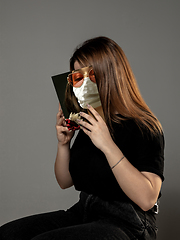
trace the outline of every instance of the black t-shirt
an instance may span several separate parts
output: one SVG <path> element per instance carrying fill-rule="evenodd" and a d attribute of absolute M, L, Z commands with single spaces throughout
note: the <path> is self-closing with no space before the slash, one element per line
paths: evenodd
<path fill-rule="evenodd" d="M 81 130 L 80 130 L 71 149 L 71 154 L 69 166 L 70 173 L 76 190 L 85 192 L 91 194 L 93 194 L 103 199 L 108 200 L 128 201 L 129 199 L 121 189 L 113 173 L 103 152 L 94 146 L 90 138 Z M 164 165 L 164 136 L 161 134 L 152 137 L 150 133 L 146 130 L 142 132 L 133 120 L 128 120 L 126 121 L 122 121 L 123 124 L 113 123 L 114 135 L 114 141 L 123 153 L 130 163 L 140 171 L 145 171 L 154 173 L 160 176 L 163 181 L 164 179 L 163 173 Z"/>

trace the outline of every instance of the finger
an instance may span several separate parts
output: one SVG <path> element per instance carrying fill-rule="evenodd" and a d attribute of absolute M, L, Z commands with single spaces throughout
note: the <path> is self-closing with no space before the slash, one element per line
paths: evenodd
<path fill-rule="evenodd" d="M 57 122 L 59 119 L 64 117 L 62 110 L 61 110 L 57 113 L 56 118 Z"/>
<path fill-rule="evenodd" d="M 77 119 L 79 125 L 89 130 L 90 131 L 92 131 L 93 125 L 89 123 L 79 119 Z"/>
<path fill-rule="evenodd" d="M 61 116 L 62 115 L 63 116 L 64 115 L 62 109 L 60 109 L 57 114 L 57 115 Z"/>
<path fill-rule="evenodd" d="M 58 134 L 61 134 L 63 132 L 69 132 L 67 127 L 61 126 L 57 126 L 56 124 L 56 129 Z"/>
<path fill-rule="evenodd" d="M 63 120 L 63 117 L 62 117 L 57 114 L 56 123 L 56 125 L 61 125 Z"/>
<path fill-rule="evenodd" d="M 64 117 L 59 117 L 61 118 L 57 118 L 56 125 L 61 126 L 66 126 L 66 122 Z"/>
<path fill-rule="evenodd" d="M 84 118 L 93 125 L 94 124 L 97 122 L 96 119 L 95 119 L 91 116 L 90 115 L 83 112 L 80 112 L 80 116 L 82 116 Z"/>
<path fill-rule="evenodd" d="M 64 117 L 61 117 L 59 120 L 58 124 L 56 125 L 67 127 L 66 121 L 65 121 Z"/>
<path fill-rule="evenodd" d="M 90 136 L 91 131 L 87 130 L 85 127 L 81 126 L 80 127 L 84 132 L 86 134 L 89 136 Z"/>
<path fill-rule="evenodd" d="M 59 104 L 59 111 L 62 109 L 60 103 Z"/>
<path fill-rule="evenodd" d="M 97 121 L 101 119 L 101 117 L 97 111 L 90 105 L 88 105 L 88 109 L 94 116 L 97 120 Z"/>

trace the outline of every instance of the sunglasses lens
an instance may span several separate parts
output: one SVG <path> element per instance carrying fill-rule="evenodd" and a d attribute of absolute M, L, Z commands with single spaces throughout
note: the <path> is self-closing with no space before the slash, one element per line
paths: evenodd
<path fill-rule="evenodd" d="M 78 72 L 74 72 L 74 73 L 69 74 L 68 79 L 68 81 L 72 86 L 77 88 L 81 86 L 84 80 L 84 75 L 82 73 Z M 96 83 L 95 75 L 93 70 L 92 68 L 89 72 L 89 77 L 92 82 Z"/>
<path fill-rule="evenodd" d="M 82 85 L 84 76 L 82 75 L 84 74 L 82 74 L 78 72 L 79 73 L 73 73 L 69 75 L 69 83 L 74 87 L 80 87 Z"/>
<path fill-rule="evenodd" d="M 91 69 L 89 73 L 89 77 L 92 82 L 96 83 L 95 75 L 93 69 Z"/>

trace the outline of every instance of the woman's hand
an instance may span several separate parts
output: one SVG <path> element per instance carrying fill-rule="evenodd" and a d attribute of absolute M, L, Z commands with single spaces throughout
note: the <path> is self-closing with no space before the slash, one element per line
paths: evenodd
<path fill-rule="evenodd" d="M 89 136 L 94 145 L 102 151 L 104 152 L 105 150 L 113 141 L 110 134 L 109 130 L 106 124 L 102 118 L 99 114 L 92 106 L 88 106 L 88 110 L 94 115 L 94 117 L 82 112 L 79 114 L 89 122 L 78 120 L 79 124 L 80 125 L 82 130 Z"/>
<path fill-rule="evenodd" d="M 74 131 L 69 131 L 66 125 L 65 116 L 64 118 L 63 112 L 60 106 L 60 103 L 59 106 L 59 112 L 57 113 L 56 122 L 56 129 L 58 142 L 62 145 L 64 145 L 70 142 L 70 141 L 74 134 Z"/>

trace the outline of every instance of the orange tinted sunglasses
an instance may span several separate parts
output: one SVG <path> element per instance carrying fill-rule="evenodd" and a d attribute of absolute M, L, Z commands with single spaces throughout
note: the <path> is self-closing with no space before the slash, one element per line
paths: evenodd
<path fill-rule="evenodd" d="M 69 84 L 72 86 L 77 88 L 81 86 L 83 83 L 85 77 L 89 77 L 92 82 L 96 83 L 95 75 L 93 70 L 92 66 L 87 66 L 89 67 L 85 67 L 77 70 L 71 71 L 73 72 L 69 74 L 67 78 Z"/>

